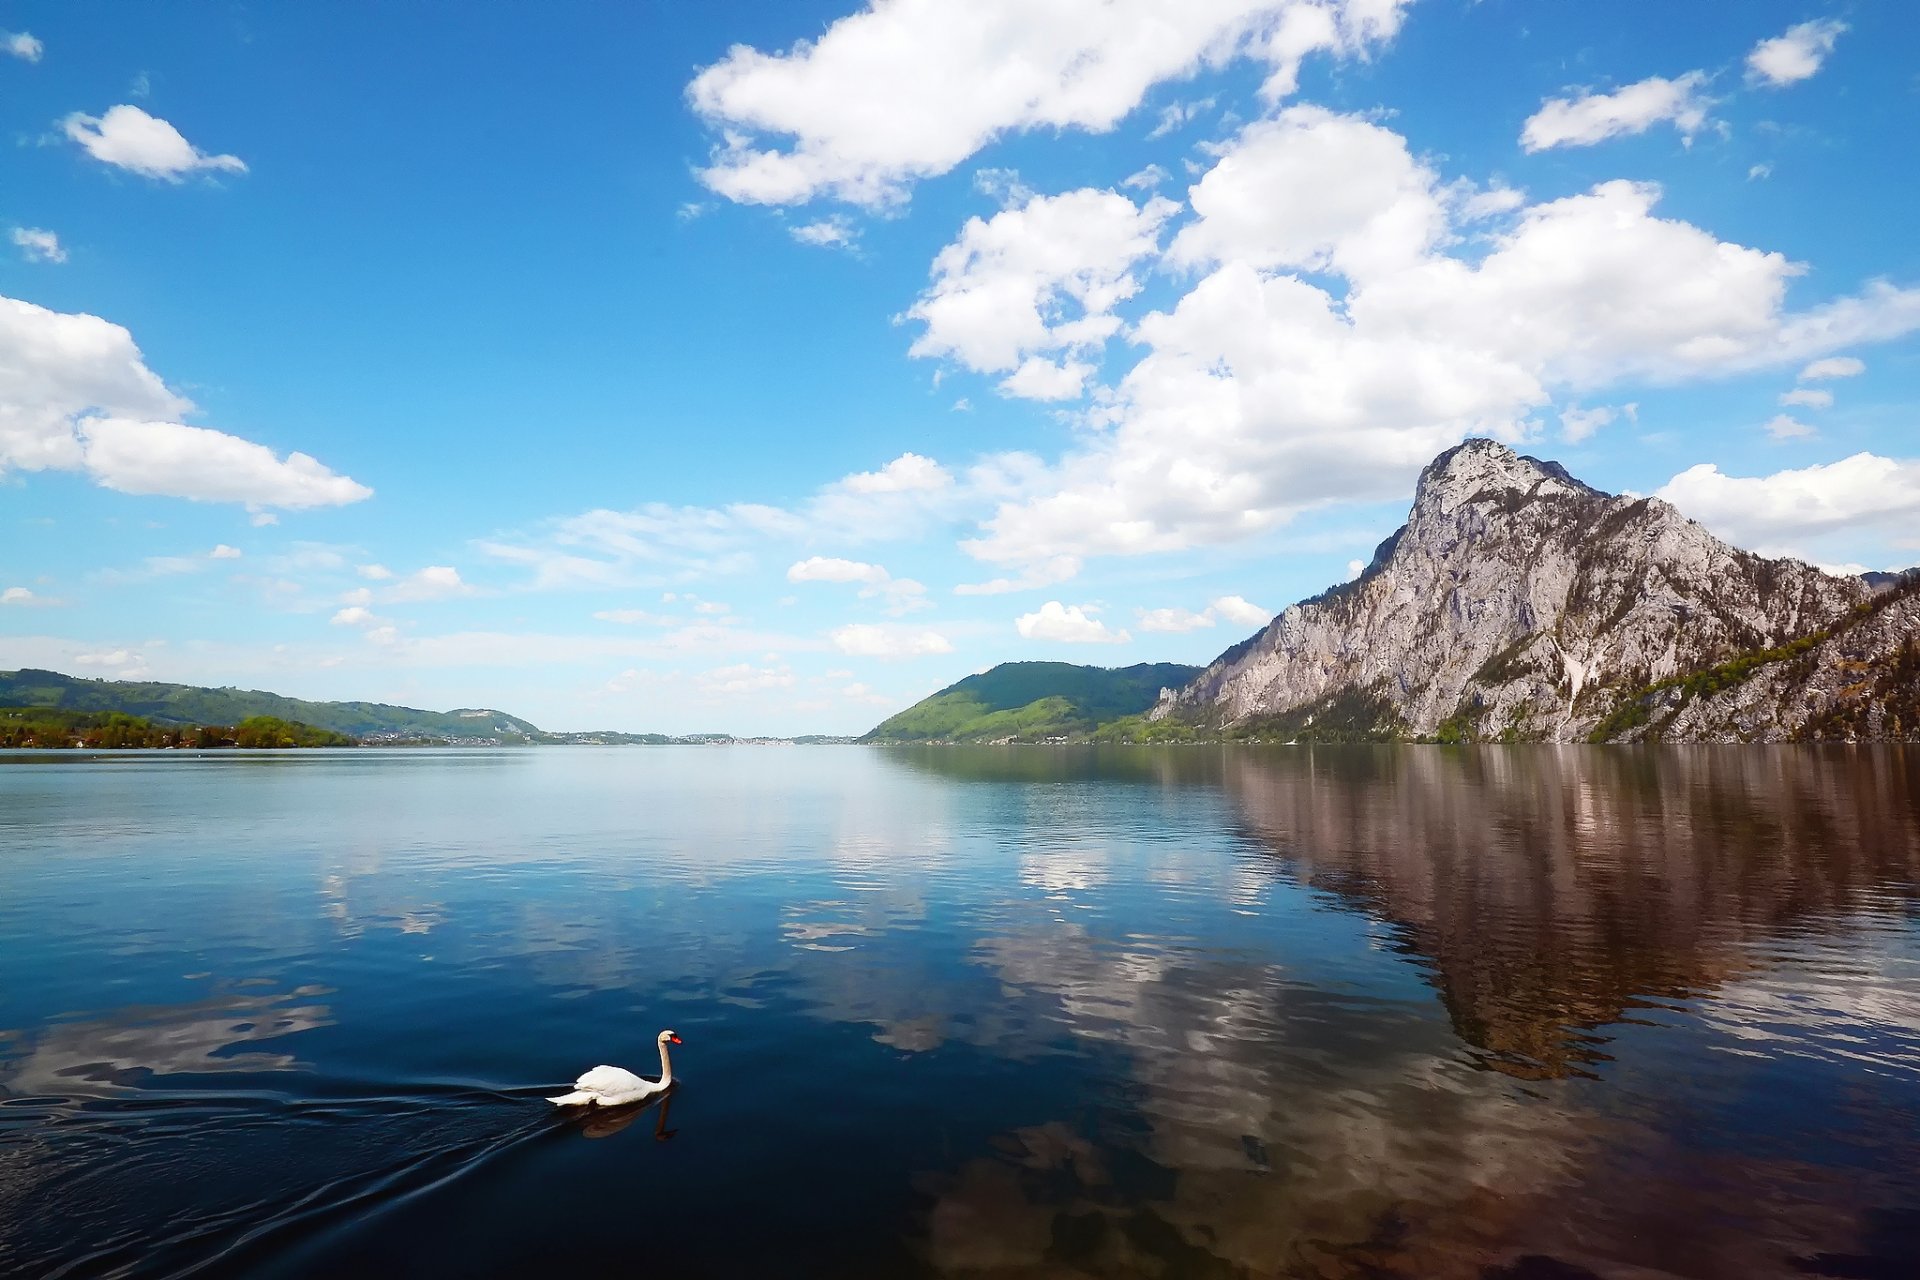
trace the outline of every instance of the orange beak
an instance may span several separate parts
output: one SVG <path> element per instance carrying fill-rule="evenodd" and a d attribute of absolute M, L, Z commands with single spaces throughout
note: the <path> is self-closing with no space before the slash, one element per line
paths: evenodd
<path fill-rule="evenodd" d="M 677 1045 L 684 1043 L 682 1039 L 677 1034 L 670 1037 L 670 1042 Z"/>

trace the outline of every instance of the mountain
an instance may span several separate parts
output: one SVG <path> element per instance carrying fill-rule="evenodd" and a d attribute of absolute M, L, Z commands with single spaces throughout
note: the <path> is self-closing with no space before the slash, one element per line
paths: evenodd
<path fill-rule="evenodd" d="M 461 709 L 442 713 L 368 702 L 312 702 L 264 692 L 163 683 L 85 679 L 42 670 L 0 671 L 0 706 L 46 708 L 83 712 L 122 712 L 166 724 L 234 725 L 255 716 L 270 716 L 368 740 L 387 738 L 426 738 L 468 742 L 485 741 L 521 742 L 536 739 L 542 732 L 528 722 L 495 710 Z"/>
<path fill-rule="evenodd" d="M 1085 736 L 1106 722 L 1139 714 L 1154 705 L 1164 689 L 1183 686 L 1199 674 L 1199 668 L 1173 663 L 1143 664 L 1117 669 L 1036 661 L 1006 663 L 959 681 L 883 722 L 858 741 L 878 743 L 1032 740 Z"/>
<path fill-rule="evenodd" d="M 1258 634 L 1220 656 L 1193 682 L 1162 697 L 1147 716 L 1168 733 L 1198 725 L 1228 735 L 1315 739 L 1570 740 L 1783 740 L 1797 737 L 1920 736 L 1913 712 L 1915 594 L 1911 580 L 1872 583 L 1734 549 L 1660 499 L 1609 495 L 1582 483 L 1557 464 L 1524 457 L 1491 440 L 1471 440 L 1436 457 L 1420 476 L 1410 516 L 1356 579 L 1287 609 Z"/>

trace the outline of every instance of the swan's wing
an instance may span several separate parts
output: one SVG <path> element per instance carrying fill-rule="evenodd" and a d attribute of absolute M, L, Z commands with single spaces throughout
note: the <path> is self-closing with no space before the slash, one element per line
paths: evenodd
<path fill-rule="evenodd" d="M 582 1074 L 575 1083 L 576 1089 L 604 1096 L 619 1096 L 647 1088 L 649 1082 L 622 1068 L 601 1064 Z"/>

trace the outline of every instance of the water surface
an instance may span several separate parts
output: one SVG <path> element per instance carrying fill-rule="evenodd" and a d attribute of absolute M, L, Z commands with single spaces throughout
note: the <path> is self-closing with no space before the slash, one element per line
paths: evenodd
<path fill-rule="evenodd" d="M 1057 749 L 655 748 L 0 756 L 0 1273 L 37 1275 L 628 1274 L 815 1276 L 1755 1277 L 1920 1275 L 1920 752 L 1884 749 Z M 596 1062 L 655 1072 L 654 1033 L 670 1025 L 684 1036 L 670 1107 L 578 1119 L 541 1100 Z"/>

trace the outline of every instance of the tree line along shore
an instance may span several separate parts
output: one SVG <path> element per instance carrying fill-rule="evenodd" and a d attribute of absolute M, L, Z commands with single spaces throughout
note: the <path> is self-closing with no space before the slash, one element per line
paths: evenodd
<path fill-rule="evenodd" d="M 248 717 L 232 725 L 171 724 L 121 712 L 88 712 L 30 708 L 0 708 L 0 749 L 209 749 L 232 748 L 267 749 L 356 746 L 359 739 L 300 722 L 265 715 Z"/>

